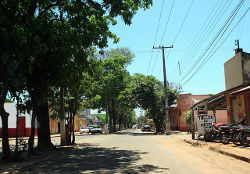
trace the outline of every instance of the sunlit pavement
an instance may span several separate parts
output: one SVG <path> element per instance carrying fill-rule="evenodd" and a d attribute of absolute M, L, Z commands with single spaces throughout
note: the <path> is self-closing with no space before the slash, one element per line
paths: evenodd
<path fill-rule="evenodd" d="M 45 156 L 47 157 L 37 162 L 33 161 L 33 165 L 29 163 L 29 165 L 15 168 L 11 165 L 7 167 L 2 165 L 0 172 L 11 170 L 17 173 L 94 173 L 99 174 L 110 173 L 159 173 L 176 174 L 181 173 L 185 174 L 222 173 L 237 173 L 241 174 L 246 173 L 250 173 L 250 167 L 249 163 L 225 156 L 202 147 L 195 147 L 183 141 L 183 137 L 190 137 L 190 135 L 184 134 L 172 134 L 168 136 L 164 135 L 145 134 L 141 134 L 140 130 L 123 130 L 124 134 L 100 135 L 87 135 L 83 134 L 76 137 L 77 146 L 64 147 L 63 149 Z"/>

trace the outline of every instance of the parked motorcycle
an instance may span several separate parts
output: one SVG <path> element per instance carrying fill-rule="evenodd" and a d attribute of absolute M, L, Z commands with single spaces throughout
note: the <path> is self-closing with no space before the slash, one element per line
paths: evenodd
<path fill-rule="evenodd" d="M 233 127 L 230 131 L 232 136 L 231 136 L 232 138 L 232 142 L 236 145 L 238 146 L 243 144 L 241 144 L 242 134 L 242 133 L 240 129 L 241 128 L 246 126 L 243 124 L 241 125 L 233 126 Z"/>
<path fill-rule="evenodd" d="M 214 123 L 211 131 L 206 133 L 204 136 L 205 140 L 208 141 L 219 141 L 224 144 L 228 144 L 232 139 L 232 135 L 231 130 L 233 127 L 234 126 L 238 126 L 245 123 L 245 119 L 243 119 L 236 123 L 226 126 L 221 123 Z"/>
<path fill-rule="evenodd" d="M 231 130 L 230 128 L 232 142 L 236 145 L 238 146 L 241 145 L 239 138 L 240 140 L 240 132 L 241 134 L 240 128 L 243 126 L 238 126 L 240 125 L 236 126 L 233 126 Z"/>
<path fill-rule="evenodd" d="M 239 136 L 239 140 L 241 145 L 245 146 L 249 146 L 250 142 L 250 126 L 241 126 L 243 127 L 239 128 L 240 131 Z"/>
<path fill-rule="evenodd" d="M 245 119 L 243 119 L 241 120 L 236 123 L 226 126 L 222 126 L 218 128 L 220 131 L 221 135 L 220 137 L 221 143 L 226 144 L 228 144 L 231 140 L 232 142 L 234 137 L 235 140 L 234 140 L 236 144 L 238 144 L 239 134 L 239 129 L 243 126 L 241 125 L 245 125 Z"/>
<path fill-rule="evenodd" d="M 209 142 L 218 140 L 222 139 L 221 138 L 220 139 L 221 135 L 219 128 L 219 127 L 223 126 L 223 123 L 214 123 L 212 126 L 212 130 L 210 132 L 206 132 L 204 136 L 205 141 Z"/>

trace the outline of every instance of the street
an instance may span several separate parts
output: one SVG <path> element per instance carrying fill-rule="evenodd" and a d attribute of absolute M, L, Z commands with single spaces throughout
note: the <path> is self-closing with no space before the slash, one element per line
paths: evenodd
<path fill-rule="evenodd" d="M 194 147 L 184 142 L 182 138 L 184 136 L 191 136 L 174 134 L 169 136 L 163 135 L 156 135 L 144 133 L 134 133 L 132 129 L 121 134 L 101 135 L 91 135 L 83 134 L 76 137 L 77 146 L 73 148 L 72 146 L 67 147 L 62 151 L 56 152 L 59 153 L 33 165 L 28 166 L 16 171 L 18 173 L 97 173 L 157 173 L 180 174 L 189 174 L 187 173 L 198 174 L 222 173 L 229 174 L 237 173 L 239 174 L 250 173 L 250 167 L 249 163 L 239 160 L 211 151 L 198 147 Z M 56 138 L 52 141 L 57 142 L 60 138 Z"/>

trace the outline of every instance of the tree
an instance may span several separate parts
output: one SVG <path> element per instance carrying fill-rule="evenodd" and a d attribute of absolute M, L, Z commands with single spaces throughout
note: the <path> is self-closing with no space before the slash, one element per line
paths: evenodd
<path fill-rule="evenodd" d="M 134 0 L 130 1 L 116 0 L 112 0 L 94 1 L 90 0 L 84 1 L 79 0 L 73 1 L 60 0 L 44 1 L 39 0 L 15 1 L 10 1 L 4 0 L 0 2 L 0 38 L 1 42 L 0 61 L 0 112 L 3 123 L 3 155 L 9 159 L 10 153 L 8 142 L 8 116 L 3 107 L 8 91 L 15 91 L 15 87 L 19 87 L 25 85 L 32 101 L 33 113 L 39 124 L 38 131 L 38 147 L 50 148 L 53 147 L 50 139 L 48 109 L 48 95 L 51 87 L 61 87 L 65 88 L 65 80 L 71 71 L 72 66 L 82 72 L 88 61 L 88 48 L 95 47 L 103 48 L 107 46 L 108 37 L 117 42 L 118 40 L 117 36 L 109 31 L 109 26 L 117 24 L 115 18 L 120 15 L 126 24 L 131 24 L 132 18 L 139 8 L 147 9 L 152 4 L 152 0 Z"/>
<path fill-rule="evenodd" d="M 107 108 L 106 112 L 108 112 L 109 118 L 110 129 L 110 133 L 116 130 L 116 125 L 119 121 L 118 113 L 119 108 L 121 111 L 121 107 L 119 99 L 121 92 L 125 90 L 127 83 L 128 85 L 129 74 L 126 68 L 131 62 L 133 59 L 134 55 L 129 49 L 125 48 L 116 48 L 118 49 L 113 49 L 106 51 L 101 55 L 97 55 L 98 59 L 102 61 L 100 67 L 102 73 L 100 73 L 97 79 L 96 87 L 91 91 L 92 96 L 99 96 L 99 100 L 95 100 L 94 105 L 93 103 L 94 108 Z M 125 114 L 125 110 L 124 111 Z"/>
<path fill-rule="evenodd" d="M 132 91 L 131 95 L 134 96 L 134 99 L 138 106 L 143 108 L 143 109 L 147 111 L 149 118 L 152 118 L 155 124 L 157 133 L 163 133 L 165 128 L 164 123 L 165 118 L 164 109 L 164 91 L 163 84 L 153 76 L 145 76 L 141 74 L 135 74 L 132 78 L 131 85 Z M 173 104 L 177 97 L 178 91 L 179 90 L 175 89 L 168 88 L 169 101 L 169 105 Z"/>
<path fill-rule="evenodd" d="M 192 132 L 191 131 L 191 110 L 189 110 L 185 112 L 184 115 L 184 121 L 187 125 L 188 129 L 188 133 Z"/>

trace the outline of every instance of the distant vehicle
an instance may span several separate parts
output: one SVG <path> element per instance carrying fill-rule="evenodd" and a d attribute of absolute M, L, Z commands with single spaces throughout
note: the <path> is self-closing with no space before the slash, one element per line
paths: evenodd
<path fill-rule="evenodd" d="M 93 127 L 89 129 L 89 133 L 94 133 L 92 134 L 97 133 L 103 134 L 102 133 L 102 128 L 99 126 L 93 126 Z"/>
<path fill-rule="evenodd" d="M 88 133 L 89 132 L 89 128 L 87 127 L 81 127 L 80 129 L 80 133 Z"/>
<path fill-rule="evenodd" d="M 147 131 L 151 131 L 151 127 L 150 124 L 144 124 L 141 129 L 141 131 L 144 131 L 142 132 Z"/>

